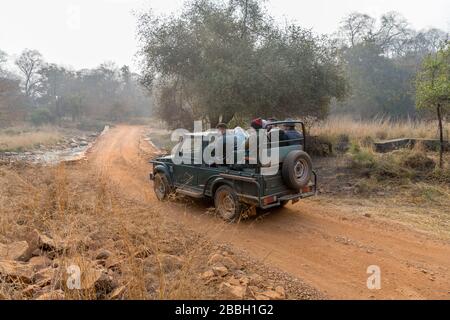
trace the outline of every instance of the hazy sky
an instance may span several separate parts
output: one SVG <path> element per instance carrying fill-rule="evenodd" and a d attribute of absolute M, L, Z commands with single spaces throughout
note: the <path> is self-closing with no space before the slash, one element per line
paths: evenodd
<path fill-rule="evenodd" d="M 132 13 L 133 9 L 153 8 L 157 13 L 168 13 L 180 10 L 183 0 L 1 0 L 0 9 L 0 49 L 10 54 L 13 58 L 25 48 L 39 49 L 47 61 L 54 62 L 75 68 L 94 67 L 105 61 L 114 61 L 120 65 L 126 64 L 131 65 L 133 70 L 138 70 L 134 56 L 137 49 L 137 43 L 135 39 L 135 19 Z M 450 0 L 307 0 L 268 0 L 267 5 L 270 12 L 279 20 L 295 21 L 305 27 L 314 29 L 317 33 L 327 33 L 334 32 L 343 16 L 353 11 L 358 11 L 378 17 L 383 13 L 392 10 L 400 12 L 414 27 L 419 29 L 434 26 L 450 32 Z"/>

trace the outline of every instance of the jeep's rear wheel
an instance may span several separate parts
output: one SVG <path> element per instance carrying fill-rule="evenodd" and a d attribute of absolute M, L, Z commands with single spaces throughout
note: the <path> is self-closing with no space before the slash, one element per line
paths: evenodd
<path fill-rule="evenodd" d="M 167 199 L 168 196 L 170 192 L 170 186 L 167 178 L 165 174 L 161 173 L 157 173 L 155 176 L 154 181 L 154 191 L 158 200 L 162 201 L 166 199 Z"/>
<path fill-rule="evenodd" d="M 214 202 L 216 210 L 220 217 L 225 220 L 230 222 L 234 220 L 239 217 L 241 210 L 241 206 L 238 198 L 236 194 L 230 186 L 224 185 L 219 187 L 216 191 L 214 195 Z"/>

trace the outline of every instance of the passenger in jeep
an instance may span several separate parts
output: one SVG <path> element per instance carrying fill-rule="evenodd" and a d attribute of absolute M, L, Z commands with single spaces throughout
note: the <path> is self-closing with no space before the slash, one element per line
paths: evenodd
<path fill-rule="evenodd" d="M 275 143 L 275 136 L 278 136 L 278 146 L 287 146 L 289 142 L 284 142 L 289 139 L 286 135 L 283 129 L 281 129 L 277 124 L 271 124 L 278 121 L 278 120 L 274 118 L 269 118 L 267 121 L 265 128 L 267 131 L 268 139 L 272 147 L 276 145 L 271 144 L 273 143 L 271 142 Z"/>
<path fill-rule="evenodd" d="M 287 141 L 288 145 L 300 145 L 303 138 L 302 134 L 296 130 L 295 126 L 296 125 L 292 123 L 288 123 L 284 125 L 284 134 Z M 288 122 L 291 119 L 287 119 Z"/>

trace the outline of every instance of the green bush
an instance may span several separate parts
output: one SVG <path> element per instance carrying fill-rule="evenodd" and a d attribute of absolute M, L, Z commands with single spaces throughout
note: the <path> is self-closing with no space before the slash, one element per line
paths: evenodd
<path fill-rule="evenodd" d="M 379 180 L 390 179 L 394 179 L 398 180 L 414 178 L 415 172 L 407 168 L 402 163 L 402 157 L 394 153 L 380 155 L 374 153 L 371 149 L 365 148 L 361 148 L 358 144 L 354 143 L 350 147 L 351 163 L 353 168 L 360 170 L 361 174 L 369 177 L 373 177 Z"/>
<path fill-rule="evenodd" d="M 372 169 L 376 167 L 377 161 L 376 161 L 374 153 L 369 149 L 365 148 L 361 148 L 358 144 L 354 143 L 352 143 L 350 147 L 350 151 L 352 164 L 353 167 L 363 169 Z"/>
<path fill-rule="evenodd" d="M 53 122 L 53 118 L 51 112 L 47 109 L 43 108 L 39 108 L 34 110 L 33 110 L 30 115 L 30 120 L 33 125 L 39 126 Z"/>

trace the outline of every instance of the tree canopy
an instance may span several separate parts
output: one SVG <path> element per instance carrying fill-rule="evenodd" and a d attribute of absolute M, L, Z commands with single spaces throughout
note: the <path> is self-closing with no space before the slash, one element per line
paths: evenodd
<path fill-rule="evenodd" d="M 447 42 L 444 47 L 434 54 L 428 55 L 424 60 L 422 68 L 417 77 L 416 86 L 417 84 L 416 101 L 418 108 L 434 108 L 440 104 L 444 111 L 450 109 L 450 42 Z"/>
<path fill-rule="evenodd" d="M 190 120 L 202 118 L 214 125 L 220 121 L 229 122 L 235 114 L 253 116 L 292 116 L 304 114 L 311 114 L 321 117 L 325 116 L 332 98 L 342 99 L 345 95 L 347 87 L 337 55 L 328 38 L 315 36 L 312 32 L 295 25 L 280 27 L 273 23 L 260 1 L 252 0 L 229 1 L 195 0 L 186 4 L 180 16 L 158 17 L 147 11 L 138 15 L 138 34 L 142 45 L 141 54 L 144 63 L 142 71 L 145 85 L 154 87 L 159 95 L 159 114 L 172 126 L 191 126 Z"/>
<path fill-rule="evenodd" d="M 349 83 L 350 93 L 345 101 L 333 105 L 332 112 L 349 114 L 356 117 L 366 118 L 381 117 L 389 117 L 395 119 L 416 117 L 414 80 L 422 61 L 427 54 L 437 51 L 439 47 L 447 37 L 446 33 L 435 28 L 418 31 L 414 30 L 402 16 L 394 12 L 389 12 L 381 16 L 378 20 L 368 15 L 359 13 L 352 13 L 342 20 L 339 30 L 336 36 L 341 58 L 344 64 L 345 76 Z"/>

